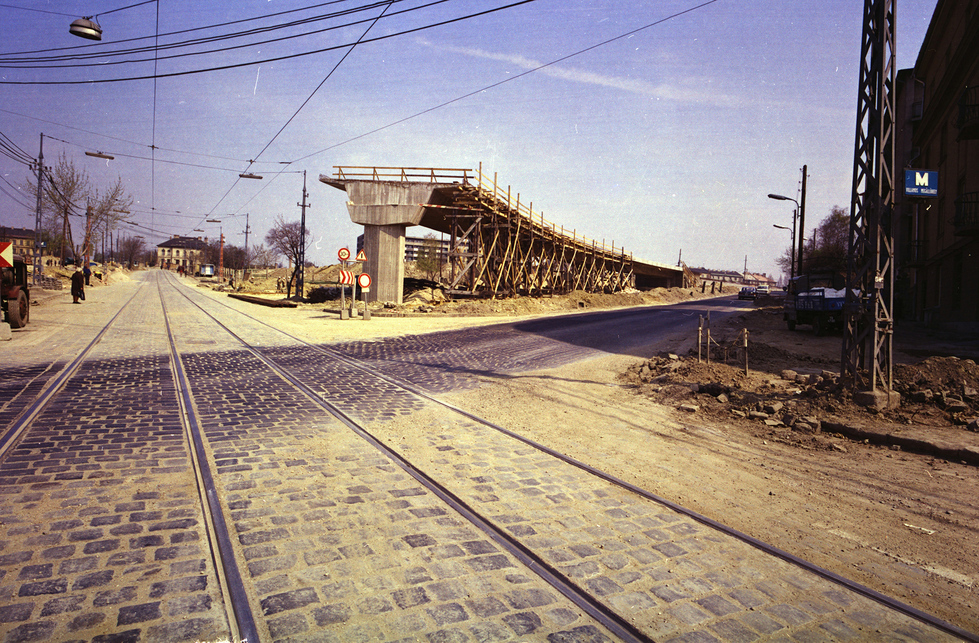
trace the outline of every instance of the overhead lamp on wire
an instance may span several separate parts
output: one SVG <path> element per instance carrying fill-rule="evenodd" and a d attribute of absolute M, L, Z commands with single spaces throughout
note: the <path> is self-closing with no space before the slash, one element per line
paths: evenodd
<path fill-rule="evenodd" d="M 94 16 L 89 17 L 79 18 L 72 22 L 69 29 L 69 33 L 79 37 L 91 40 L 101 41 L 102 37 L 102 27 L 94 20 Z"/>
<path fill-rule="evenodd" d="M 114 156 L 100 152 L 95 152 L 85 151 L 85 155 L 92 157 L 109 160 L 114 160 Z"/>
<path fill-rule="evenodd" d="M 238 175 L 240 178 L 249 179 L 262 180 L 263 176 L 251 173 L 243 173 Z"/>

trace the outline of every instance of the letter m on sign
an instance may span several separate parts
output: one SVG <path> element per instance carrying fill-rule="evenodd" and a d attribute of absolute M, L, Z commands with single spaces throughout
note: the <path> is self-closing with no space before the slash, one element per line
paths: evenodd
<path fill-rule="evenodd" d="M 929 187 L 929 172 L 915 172 L 915 185 L 920 186 Z"/>

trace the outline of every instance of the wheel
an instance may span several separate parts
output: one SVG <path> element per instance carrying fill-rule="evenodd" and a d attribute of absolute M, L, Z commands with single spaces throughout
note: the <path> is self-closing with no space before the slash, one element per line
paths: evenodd
<path fill-rule="evenodd" d="M 29 301 L 26 294 L 21 290 L 18 294 L 16 301 L 8 301 L 8 317 L 11 328 L 22 328 L 28 323 L 29 317 Z"/>
<path fill-rule="evenodd" d="M 796 329 L 797 322 L 794 320 L 788 320 L 787 323 L 788 330 L 793 331 L 797 330 Z"/>
<path fill-rule="evenodd" d="M 819 317 L 816 317 L 812 323 L 814 335 L 818 337 L 822 336 L 824 331 L 822 322 Z"/>

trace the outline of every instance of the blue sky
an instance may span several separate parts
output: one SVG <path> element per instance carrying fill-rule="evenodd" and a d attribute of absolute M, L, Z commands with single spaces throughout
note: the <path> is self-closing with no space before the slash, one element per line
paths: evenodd
<path fill-rule="evenodd" d="M 775 258 L 788 247 L 790 234 L 771 225 L 791 225 L 793 204 L 766 198 L 772 192 L 798 198 L 802 165 L 808 164 L 807 233 L 836 205 L 849 207 L 863 3 L 858 0 L 806 2 L 799 0 L 716 1 L 538 0 L 502 11 L 357 46 L 274 62 L 259 61 L 358 41 L 370 22 L 304 36 L 342 20 L 320 21 L 271 34 L 297 36 L 279 43 L 256 44 L 257 36 L 220 42 L 217 46 L 246 44 L 240 49 L 154 63 L 152 50 L 143 62 L 62 69 L 0 69 L 0 81 L 23 82 L 139 77 L 244 63 L 256 64 L 205 73 L 121 82 L 67 85 L 9 84 L 0 85 L 0 131 L 34 157 L 43 132 L 46 165 L 63 152 L 98 183 L 122 179 L 134 199 L 135 231 L 154 244 L 172 235 L 225 234 L 228 242 L 243 245 L 246 214 L 252 231 L 249 244 L 260 243 L 277 216 L 298 220 L 304 170 L 312 206 L 306 216 L 314 244 L 307 256 L 319 265 L 336 262 L 337 248 L 353 245 L 361 229 L 349 221 L 344 194 L 317 181 L 340 165 L 483 168 L 558 226 L 623 248 L 643 260 L 675 264 L 680 253 L 687 265 L 742 270 L 776 274 Z M 159 38 L 160 46 L 194 37 L 284 22 L 287 16 L 264 21 L 260 16 L 323 3 L 310 0 L 250 0 L 206 3 L 2 0 L 0 6 L 4 35 L 0 58 L 16 52 L 76 48 L 62 53 L 97 52 L 143 44 L 118 41 L 155 35 L 158 6 L 161 34 L 253 17 L 248 23 Z M 388 35 L 505 5 L 506 0 L 452 0 L 423 9 L 420 0 L 402 0 L 387 11 L 418 10 L 379 19 L 365 37 Z M 937 0 L 896 0 L 898 69 L 913 66 Z M 33 203 L 0 181 L 0 215 L 3 225 L 33 227 Z M 67 34 L 73 18 L 97 15 L 105 34 L 98 44 Z M 0 155 L 0 176 L 14 186 L 26 184 L 28 169 Z M 366 0 L 351 0 L 287 15 L 292 19 L 361 6 Z M 112 162 L 84 156 L 85 150 L 114 154 Z M 266 177 L 261 181 L 237 179 L 247 169 Z M 361 19 L 377 17 L 382 8 L 356 14 Z"/>

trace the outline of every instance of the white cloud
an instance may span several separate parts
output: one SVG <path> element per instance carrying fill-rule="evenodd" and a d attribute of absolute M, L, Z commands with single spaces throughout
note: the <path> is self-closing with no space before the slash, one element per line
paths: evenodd
<path fill-rule="evenodd" d="M 648 97 L 676 102 L 727 107 L 734 107 L 744 102 L 732 96 L 666 84 L 655 84 L 644 80 L 619 76 L 605 75 L 581 69 L 555 64 L 550 64 L 515 54 L 496 53 L 477 48 L 472 48 L 438 45 L 424 39 L 418 39 L 418 44 L 442 51 L 470 57 L 507 63 L 525 70 L 534 70 L 538 73 L 570 82 L 605 87 Z M 705 88 L 709 86 L 708 81 L 702 81 Z M 688 80 L 687 85 L 696 83 Z"/>

